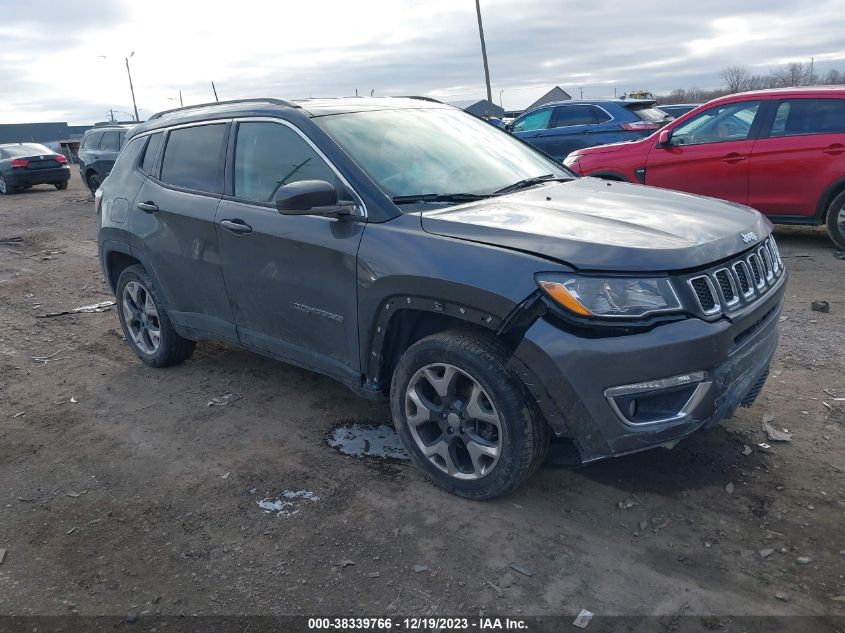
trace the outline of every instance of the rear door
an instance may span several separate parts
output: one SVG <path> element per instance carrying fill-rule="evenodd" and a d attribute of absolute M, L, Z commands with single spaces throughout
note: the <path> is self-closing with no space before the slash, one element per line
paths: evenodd
<path fill-rule="evenodd" d="M 777 101 L 769 130 L 755 144 L 751 159 L 749 185 L 749 205 L 768 215 L 810 217 L 817 213 L 817 205 L 825 189 L 836 180 L 845 176 L 845 98 L 794 97 Z"/>
<path fill-rule="evenodd" d="M 560 161 L 573 151 L 598 144 L 597 136 L 599 131 L 600 119 L 607 121 L 611 117 L 595 106 L 588 104 L 574 104 L 555 107 L 546 142 L 548 148 L 547 153 Z"/>
<path fill-rule="evenodd" d="M 761 102 L 756 100 L 715 105 L 673 129 L 669 144 L 664 147 L 654 146 L 648 154 L 645 177 L 645 184 L 724 199 L 745 204 L 748 200 L 749 169 L 751 153 L 759 127 Z"/>
<path fill-rule="evenodd" d="M 223 271 L 241 342 L 343 378 L 356 373 L 360 364 L 358 350 L 356 257 L 364 226 L 363 217 L 286 216 L 279 213 L 274 204 L 275 194 L 282 185 L 303 180 L 323 180 L 343 186 L 339 174 L 309 140 L 295 127 L 280 120 L 244 120 L 237 123 L 230 149 L 231 171 L 226 196 L 217 212 L 217 227 Z"/>
<path fill-rule="evenodd" d="M 164 140 L 163 153 L 158 166 L 149 166 L 145 155 L 141 169 L 151 171 L 135 199 L 131 213 L 130 228 L 135 241 L 132 245 L 145 259 L 165 296 L 171 318 L 176 323 L 192 330 L 196 337 L 215 336 L 237 340 L 236 330 L 224 285 L 214 219 L 223 190 L 223 169 L 229 122 L 173 127 Z"/>

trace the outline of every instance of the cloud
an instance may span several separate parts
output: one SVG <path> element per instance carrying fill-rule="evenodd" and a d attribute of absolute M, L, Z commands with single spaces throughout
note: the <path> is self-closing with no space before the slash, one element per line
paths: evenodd
<path fill-rule="evenodd" d="M 31 0 L 4 12 L 0 35 L 4 45 L 0 52 L 0 122 L 63 120 L 86 123 L 107 118 L 107 110 L 133 111 L 124 58 L 133 49 L 137 53 L 130 61 L 141 116 L 177 105 L 180 89 L 186 104 L 213 100 L 210 82 L 214 79 L 222 99 L 255 96 L 299 97 L 359 94 L 426 94 L 449 101 L 485 96 L 474 3 L 445 0 L 388 0 L 251 3 L 240 11 L 222 0 L 193 1 L 147 0 L 142 3 L 113 0 L 91 0 L 82 4 Z M 598 98 L 638 87 L 663 92 L 678 87 L 718 87 L 720 69 L 729 64 L 746 64 L 763 73 L 784 61 L 816 58 L 817 70 L 845 66 L 841 40 L 841 7 L 838 0 L 821 0 L 808 12 L 801 0 L 713 0 L 696 12 L 674 0 L 641 0 L 634 6 L 603 0 L 584 2 L 481 0 L 494 97 L 510 109 L 525 106 L 557 83 L 573 94 Z"/>

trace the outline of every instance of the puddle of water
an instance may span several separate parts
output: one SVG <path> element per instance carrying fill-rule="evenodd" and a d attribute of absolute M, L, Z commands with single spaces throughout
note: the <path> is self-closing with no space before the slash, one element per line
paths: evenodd
<path fill-rule="evenodd" d="M 257 502 L 258 506 L 267 513 L 275 512 L 278 517 L 289 518 L 298 515 L 301 511 L 301 507 L 306 501 L 314 502 L 318 502 L 321 498 L 312 491 L 302 490 L 297 491 L 285 490 L 276 498 L 265 498 Z"/>
<path fill-rule="evenodd" d="M 391 426 L 354 423 L 334 427 L 328 439 L 328 444 L 343 454 L 360 457 L 371 457 L 383 459 L 408 460 L 409 458 L 396 431 Z"/>

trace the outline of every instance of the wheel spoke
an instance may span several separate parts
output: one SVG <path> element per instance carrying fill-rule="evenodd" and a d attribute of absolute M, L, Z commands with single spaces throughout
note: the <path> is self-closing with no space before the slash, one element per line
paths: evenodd
<path fill-rule="evenodd" d="M 448 398 L 452 384 L 457 374 L 457 369 L 450 365 L 440 365 L 443 369 L 443 375 L 441 376 L 431 367 L 425 369 L 423 373 L 426 379 L 431 385 L 442 399 Z"/>
<path fill-rule="evenodd" d="M 466 411 L 470 418 L 476 420 L 494 425 L 498 429 L 500 425 L 499 417 L 488 398 L 480 386 L 476 383 L 473 387 L 467 406 Z"/>
<path fill-rule="evenodd" d="M 475 475 L 481 476 L 487 473 L 492 465 L 496 462 L 500 454 L 500 449 L 496 446 L 485 442 L 481 442 L 478 438 L 471 438 L 466 441 L 465 445 L 470 456 L 472 463 Z"/>
<path fill-rule="evenodd" d="M 429 403 L 412 387 L 407 391 L 407 399 L 413 404 L 416 411 L 412 414 L 406 402 L 406 414 L 409 424 L 415 427 L 421 424 L 431 421 L 434 415 Z"/>
<path fill-rule="evenodd" d="M 436 442 L 430 445 L 421 444 L 421 448 L 425 456 L 442 469 L 444 465 L 439 462 L 432 459 L 436 456 L 441 457 L 446 467 L 447 474 L 452 475 L 457 472 L 450 450 L 450 443 L 442 436 Z"/>
<path fill-rule="evenodd" d="M 154 303 L 149 293 L 145 293 L 144 311 L 148 317 L 153 317 L 158 318 L 158 313 Z"/>

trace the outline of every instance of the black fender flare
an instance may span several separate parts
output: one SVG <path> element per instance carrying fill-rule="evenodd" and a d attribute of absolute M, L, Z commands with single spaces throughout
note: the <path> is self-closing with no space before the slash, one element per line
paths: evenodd
<path fill-rule="evenodd" d="M 500 328 L 504 319 L 488 311 L 481 310 L 457 301 L 407 294 L 387 296 L 380 304 L 377 318 L 367 345 L 366 374 L 371 381 L 377 380 L 381 373 L 384 360 L 383 352 L 389 324 L 396 314 L 404 310 L 411 310 L 438 314 L 465 322 L 469 325 L 480 326 L 494 333 Z"/>
<path fill-rule="evenodd" d="M 836 196 L 845 191 L 845 175 L 836 180 L 826 187 L 819 199 L 817 204 L 816 215 L 820 222 L 826 221 L 826 217 L 829 206 Z"/>

